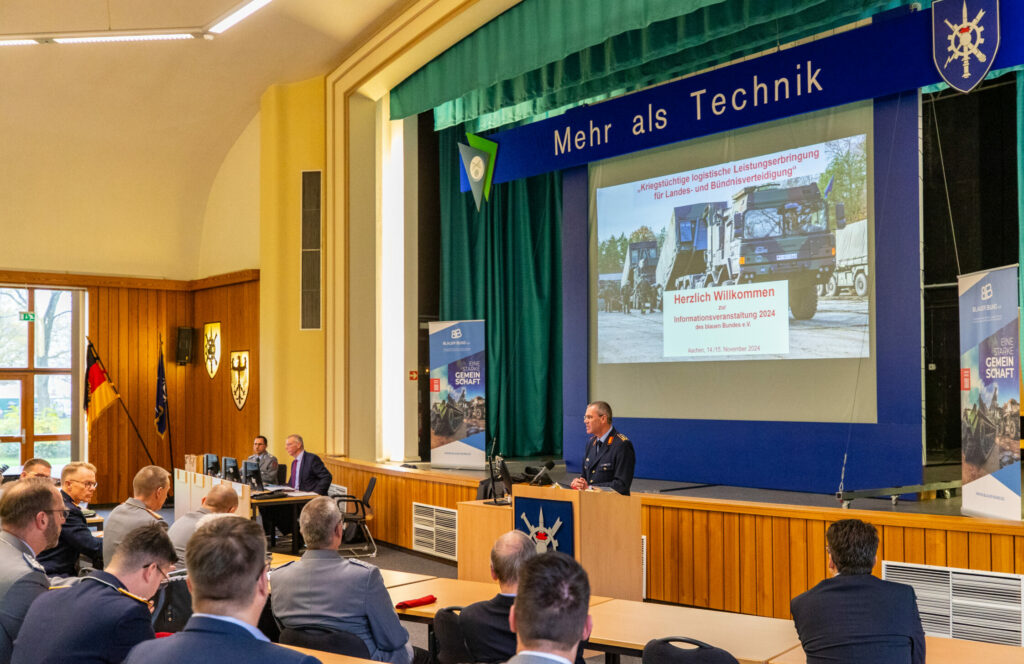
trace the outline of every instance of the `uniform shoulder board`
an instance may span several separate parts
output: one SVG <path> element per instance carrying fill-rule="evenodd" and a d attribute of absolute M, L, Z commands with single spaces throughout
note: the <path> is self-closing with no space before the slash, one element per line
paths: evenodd
<path fill-rule="evenodd" d="M 274 572 L 288 567 L 297 561 L 291 560 L 287 562 L 280 565 L 276 567 L 270 571 Z"/>
<path fill-rule="evenodd" d="M 23 557 L 26 562 L 30 568 L 36 571 L 40 572 L 44 574 L 46 573 L 44 568 L 32 555 L 27 553 L 23 553 Z"/>
<path fill-rule="evenodd" d="M 159 521 L 164 521 L 163 517 L 157 512 L 143 506 L 144 511 L 145 511 L 155 519 Z"/>
<path fill-rule="evenodd" d="M 619 432 L 616 432 L 616 434 L 620 440 L 624 441 L 625 442 L 631 442 L 629 438 L 623 434 Z"/>
<path fill-rule="evenodd" d="M 368 563 L 358 559 L 354 558 L 348 558 L 349 562 L 358 566 L 368 569 L 374 568 L 374 566 Z"/>

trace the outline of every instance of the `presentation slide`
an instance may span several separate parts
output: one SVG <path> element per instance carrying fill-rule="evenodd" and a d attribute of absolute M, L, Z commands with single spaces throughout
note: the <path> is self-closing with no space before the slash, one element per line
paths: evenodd
<path fill-rule="evenodd" d="M 598 363 L 631 363 L 722 360 L 860 358 L 870 355 L 867 135 L 857 134 L 755 156 L 596 189 L 598 253 Z"/>

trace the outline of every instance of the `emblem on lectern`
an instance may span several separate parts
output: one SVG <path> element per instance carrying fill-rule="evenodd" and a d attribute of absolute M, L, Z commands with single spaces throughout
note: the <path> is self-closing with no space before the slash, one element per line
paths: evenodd
<path fill-rule="evenodd" d="M 555 538 L 558 531 L 562 525 L 561 519 L 557 517 L 554 524 L 549 528 L 545 527 L 543 508 L 539 510 L 538 526 L 532 525 L 524 512 L 520 515 L 528 530 L 528 534 L 535 545 L 537 553 L 545 553 L 550 550 L 558 550 L 558 542 Z"/>

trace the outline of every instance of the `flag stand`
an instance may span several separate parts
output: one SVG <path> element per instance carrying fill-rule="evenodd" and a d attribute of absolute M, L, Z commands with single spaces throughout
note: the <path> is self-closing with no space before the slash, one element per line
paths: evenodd
<path fill-rule="evenodd" d="M 99 355 L 97 350 L 95 354 L 97 361 L 102 369 L 106 373 L 111 386 L 118 397 L 118 401 L 122 407 L 138 438 L 148 458 L 151 465 L 155 465 L 155 462 L 136 424 L 127 409 L 116 385 L 109 377 L 109 374 Z M 91 339 L 87 338 L 87 342 L 91 345 Z M 96 347 L 93 345 L 94 351 Z"/>

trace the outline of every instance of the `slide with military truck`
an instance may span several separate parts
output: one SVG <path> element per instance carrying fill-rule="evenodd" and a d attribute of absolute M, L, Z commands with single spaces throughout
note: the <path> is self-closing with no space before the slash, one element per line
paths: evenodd
<path fill-rule="evenodd" d="M 872 290 L 869 248 L 866 135 L 856 135 L 746 159 L 597 189 L 598 266 L 596 283 L 598 356 L 599 363 L 621 363 L 766 359 L 857 358 L 870 356 L 870 301 Z"/>

